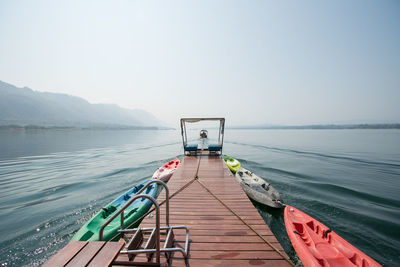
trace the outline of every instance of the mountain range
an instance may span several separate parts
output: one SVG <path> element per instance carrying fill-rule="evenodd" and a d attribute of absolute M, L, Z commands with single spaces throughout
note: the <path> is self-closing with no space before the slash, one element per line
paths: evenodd
<path fill-rule="evenodd" d="M 15 125 L 24 126 L 31 125 L 47 127 L 105 127 L 109 128 L 130 127 L 162 127 L 166 125 L 149 112 L 139 109 L 130 109 L 122 108 L 114 104 L 92 104 L 82 98 L 65 94 L 44 92 L 35 91 L 27 87 L 19 88 L 13 85 L 0 81 L 0 125 Z"/>

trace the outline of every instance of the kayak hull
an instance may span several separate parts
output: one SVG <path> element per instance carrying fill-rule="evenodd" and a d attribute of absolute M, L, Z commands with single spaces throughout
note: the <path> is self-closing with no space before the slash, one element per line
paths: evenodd
<path fill-rule="evenodd" d="M 80 241 L 99 241 L 99 235 L 100 229 L 105 222 L 110 218 L 128 202 L 147 182 L 145 182 L 129 190 L 111 202 L 91 218 L 86 224 L 81 227 L 71 240 Z M 150 200 L 142 198 L 134 201 L 124 212 L 124 226 L 126 227 L 132 224 L 147 212 L 151 208 L 152 204 Z M 118 230 L 121 229 L 121 217 L 117 216 L 104 230 L 103 235 L 103 241 L 109 241 L 118 235 Z M 142 193 L 157 198 L 159 192 L 158 185 L 152 184 Z M 140 224 L 141 220 L 132 226 L 135 228 Z"/>
<path fill-rule="evenodd" d="M 234 175 L 240 167 L 241 165 L 239 161 L 233 158 L 226 155 L 224 155 L 223 158 L 224 161 L 227 166 Z"/>
<path fill-rule="evenodd" d="M 153 179 L 157 179 L 162 181 L 164 182 L 168 182 L 171 177 L 176 170 L 179 166 L 180 162 L 180 160 L 176 158 L 176 159 L 173 160 L 165 164 L 161 167 L 155 171 L 152 177 Z"/>
<path fill-rule="evenodd" d="M 289 237 L 293 246 L 302 262 L 305 267 L 312 266 L 353 266 L 367 266 L 372 267 L 381 265 L 365 254 L 346 241 L 325 225 L 306 214 L 295 208 L 290 206 L 286 206 L 284 213 L 285 226 Z"/>
<path fill-rule="evenodd" d="M 236 173 L 235 177 L 237 181 L 238 181 L 242 188 L 249 197 L 254 200 L 265 205 L 275 208 L 280 208 L 284 207 L 282 199 L 278 191 L 270 184 L 264 180 L 253 173 L 241 167 Z"/>

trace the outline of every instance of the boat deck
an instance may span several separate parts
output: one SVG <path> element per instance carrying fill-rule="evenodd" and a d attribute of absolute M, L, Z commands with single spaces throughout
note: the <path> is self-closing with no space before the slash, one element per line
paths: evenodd
<path fill-rule="evenodd" d="M 243 191 L 221 158 L 214 156 L 185 156 L 183 161 L 168 183 L 168 187 L 170 191 L 170 225 L 185 225 L 189 227 L 190 235 L 188 266 L 252 266 L 256 265 L 263 266 L 291 266 L 284 251 L 254 206 Z M 175 252 L 169 264 L 173 266 L 186 266 L 182 254 Z M 145 218 L 140 227 L 155 227 L 155 216 Z M 177 232 L 175 237 L 177 245 L 184 246 L 185 234 Z M 165 225 L 165 208 L 161 204 L 161 226 Z M 116 260 L 121 262 L 127 260 L 127 256 L 121 254 Z M 163 191 L 159 197 L 159 202 L 165 198 Z M 162 258 L 162 263 L 167 265 L 166 258 Z M 137 260 L 141 258 L 145 261 L 145 256 L 138 256 Z"/>

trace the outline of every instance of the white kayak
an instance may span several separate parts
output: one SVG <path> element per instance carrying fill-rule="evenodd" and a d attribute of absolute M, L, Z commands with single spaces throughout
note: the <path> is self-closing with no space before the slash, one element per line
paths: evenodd
<path fill-rule="evenodd" d="M 240 184 L 242 188 L 249 197 L 254 200 L 265 205 L 275 208 L 281 208 L 285 206 L 279 193 L 272 185 L 267 182 L 253 173 L 241 167 L 236 173 L 235 178 Z"/>
<path fill-rule="evenodd" d="M 164 182 L 168 182 L 168 181 L 171 177 L 180 164 L 180 160 L 176 158 L 176 159 L 173 160 L 165 164 L 154 172 L 152 179 L 156 179 L 160 180 Z"/>

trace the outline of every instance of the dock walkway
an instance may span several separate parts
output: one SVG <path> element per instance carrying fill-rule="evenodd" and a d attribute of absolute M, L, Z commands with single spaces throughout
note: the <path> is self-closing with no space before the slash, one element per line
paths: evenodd
<path fill-rule="evenodd" d="M 170 225 L 185 225 L 189 227 L 190 233 L 189 257 L 188 266 L 292 266 L 281 246 L 254 206 L 243 191 L 224 162 L 220 157 L 196 156 L 185 156 L 183 161 L 168 183 L 170 191 Z M 175 252 L 170 262 L 171 266 L 186 266 L 184 259 L 180 253 Z M 140 227 L 155 227 L 155 216 L 144 219 Z M 184 234 L 177 233 L 175 237 L 177 245 L 183 246 L 185 238 Z M 165 225 L 165 210 L 161 204 L 161 225 Z M 127 255 L 120 255 L 115 263 L 126 261 Z M 159 203 L 165 198 L 163 192 L 159 195 Z M 162 258 L 162 263 L 166 264 L 166 258 Z"/>
<path fill-rule="evenodd" d="M 161 264 L 169 266 L 190 266 L 194 267 L 217 266 L 293 266 L 280 245 L 256 209 L 241 188 L 221 158 L 216 156 L 186 156 L 168 183 L 170 204 L 169 221 L 171 226 L 184 225 L 189 227 L 190 238 L 188 259 L 186 263 L 181 253 L 175 251 L 168 261 L 163 252 L 161 256 Z M 48 261 L 44 266 L 120 266 L 133 265 L 126 254 L 119 254 L 125 245 L 122 238 L 119 242 L 98 242 L 72 241 Z M 174 230 L 176 247 L 183 247 L 185 243 L 185 234 Z M 147 216 L 141 223 L 140 228 L 155 226 L 155 217 Z M 146 254 L 140 254 L 133 260 L 148 266 Z M 165 204 L 161 204 L 161 226 L 165 225 Z M 161 203 L 166 198 L 162 191 L 157 202 Z M 162 247 L 166 235 L 160 237 Z"/>

